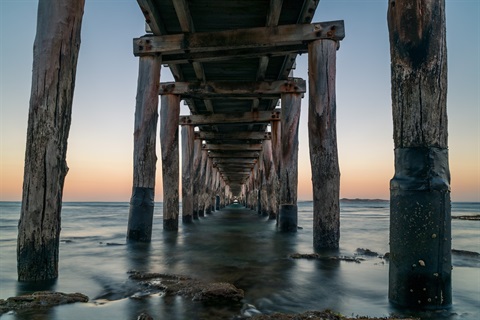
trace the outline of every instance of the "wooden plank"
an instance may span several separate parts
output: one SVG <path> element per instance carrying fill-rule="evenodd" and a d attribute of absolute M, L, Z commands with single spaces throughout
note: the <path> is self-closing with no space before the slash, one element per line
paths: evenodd
<path fill-rule="evenodd" d="M 242 113 L 217 114 L 205 115 L 198 115 L 180 116 L 180 125 L 191 125 L 195 126 L 202 125 L 230 124 L 237 124 L 260 123 L 268 123 L 272 121 L 280 121 L 280 111 L 276 110 L 271 111 L 262 111 Z"/>
<path fill-rule="evenodd" d="M 276 47 L 296 45 L 306 45 L 306 42 L 321 39 L 343 40 L 344 36 L 344 25 L 343 21 L 331 21 L 308 24 L 280 25 L 282 26 L 230 30 L 214 32 L 194 33 L 155 36 L 146 36 L 134 39 L 134 55 L 138 56 L 159 53 L 163 55 L 175 53 L 209 53 L 214 56 L 220 51 L 234 50 L 240 48 L 256 51 L 261 48 L 263 49 L 268 48 L 273 52 Z"/>
<path fill-rule="evenodd" d="M 271 133 L 269 132 L 252 131 L 250 132 L 244 131 L 246 132 L 209 132 L 201 131 L 195 133 L 195 138 L 205 140 L 267 140 L 271 139 Z"/>
<path fill-rule="evenodd" d="M 225 151 L 259 151 L 263 148 L 261 144 L 216 144 L 206 143 L 208 144 L 204 144 L 203 149 L 207 150 L 211 150 L 218 151 L 218 150 Z"/>
<path fill-rule="evenodd" d="M 340 180 L 336 132 L 336 96 L 335 89 L 336 67 L 336 42 L 329 40 L 321 40 L 310 43 L 309 52 L 309 112 L 308 121 L 309 139 L 313 192 L 313 228 L 314 232 L 313 241 L 315 248 L 338 248 L 340 236 L 340 211 L 339 202 Z"/>
<path fill-rule="evenodd" d="M 208 81 L 203 83 L 199 82 L 174 82 L 160 83 L 159 95 L 168 94 L 177 94 L 187 98 L 196 98 L 200 99 L 222 97 L 228 98 L 237 97 L 264 98 L 267 96 L 275 96 L 278 98 L 283 93 L 306 93 L 306 80 L 299 78 L 292 78 L 288 80 L 268 81 L 243 82 L 235 81 Z"/>
<path fill-rule="evenodd" d="M 38 5 L 37 27 L 34 48 L 32 78 L 32 86 L 29 109 L 22 200 L 18 229 L 17 252 L 18 281 L 39 281 L 58 278 L 58 264 L 63 186 L 68 169 L 66 161 L 67 142 L 71 120 L 73 98 L 84 4 L 84 0 L 54 1 L 39 0 Z"/>

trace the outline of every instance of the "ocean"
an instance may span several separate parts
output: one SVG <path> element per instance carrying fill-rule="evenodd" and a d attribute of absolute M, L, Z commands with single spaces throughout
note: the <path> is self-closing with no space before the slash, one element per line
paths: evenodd
<path fill-rule="evenodd" d="M 312 202 L 298 202 L 300 230 L 292 234 L 281 233 L 276 230 L 275 222 L 237 205 L 230 206 L 228 210 L 222 210 L 195 221 L 192 225 L 180 225 L 178 233 L 162 231 L 162 203 L 156 203 L 151 244 L 127 243 L 125 239 L 129 207 L 129 203 L 103 202 L 67 202 L 63 204 L 59 270 L 59 279 L 49 283 L 35 285 L 16 282 L 16 241 L 20 202 L 0 202 L 0 299 L 40 290 L 60 291 L 68 293 L 79 292 L 89 296 L 90 302 L 59 306 L 44 311 L 8 313 L 1 316 L 0 320 L 9 319 L 136 319 L 141 312 L 147 312 L 155 319 L 231 319 L 241 314 L 241 305 L 212 306 L 183 297 L 141 293 L 129 278 L 129 271 L 155 272 L 188 276 L 210 282 L 228 281 L 246 292 L 243 304 L 251 304 L 259 312 L 267 314 L 275 312 L 292 313 L 329 309 L 347 316 L 362 316 L 381 317 L 393 315 L 420 317 L 424 319 L 480 319 L 480 259 L 476 256 L 453 254 L 453 305 L 451 309 L 438 312 L 421 312 L 397 309 L 388 303 L 388 260 L 375 256 L 356 256 L 363 258 L 361 262 L 292 259 L 288 256 L 293 253 L 313 253 Z M 389 205 L 387 201 L 354 201 L 341 201 L 341 232 L 340 249 L 335 255 L 354 257 L 358 248 L 368 249 L 382 255 L 388 251 Z M 454 219 L 452 223 L 452 249 L 480 252 L 480 222 Z M 452 216 L 480 214 L 480 203 L 452 203 Z"/>

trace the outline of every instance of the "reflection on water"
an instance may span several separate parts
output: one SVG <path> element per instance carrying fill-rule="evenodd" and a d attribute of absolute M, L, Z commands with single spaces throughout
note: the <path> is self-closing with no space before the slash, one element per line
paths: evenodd
<path fill-rule="evenodd" d="M 186 275 L 210 282 L 227 281 L 245 291 L 245 303 L 252 304 L 263 313 L 278 312 L 294 313 L 328 308 L 347 315 L 387 316 L 392 312 L 408 314 L 408 310 L 394 310 L 387 301 L 388 279 L 388 263 L 379 257 L 368 257 L 361 263 L 332 260 L 295 260 L 288 258 L 293 252 L 312 253 L 312 202 L 299 203 L 299 226 L 304 228 L 293 234 L 278 233 L 274 222 L 236 204 L 207 216 L 190 225 L 180 225 L 179 233 L 163 231 L 161 218 L 162 206 L 158 203 L 155 209 L 152 243 L 127 243 L 125 237 L 129 207 L 127 203 L 65 203 L 63 210 L 60 256 L 60 276 L 58 280 L 35 288 L 16 282 L 16 228 L 20 203 L 0 203 L 1 214 L 0 254 L 1 298 L 43 289 L 67 292 L 82 292 L 92 299 L 91 303 L 61 306 L 37 315 L 25 313 L 3 315 L 0 319 L 134 319 L 142 312 L 147 312 L 157 319 L 229 319 L 240 312 L 241 304 L 210 306 L 181 297 L 172 297 L 157 293 L 142 299 L 133 298 L 144 294 L 136 283 L 129 279 L 127 272 L 131 270 Z M 339 251 L 317 252 L 324 256 L 353 256 L 357 248 L 367 248 L 380 254 L 388 252 L 389 204 L 384 202 L 373 203 L 349 202 L 341 205 L 341 242 Z M 479 316 L 478 303 L 480 299 L 480 271 L 477 261 L 462 257 L 454 270 L 454 309 L 441 314 L 420 314 L 424 318 L 475 319 Z M 480 252 L 480 222 L 455 220 L 453 224 L 454 248 Z M 460 206 L 458 211 L 465 215 L 479 207 Z"/>

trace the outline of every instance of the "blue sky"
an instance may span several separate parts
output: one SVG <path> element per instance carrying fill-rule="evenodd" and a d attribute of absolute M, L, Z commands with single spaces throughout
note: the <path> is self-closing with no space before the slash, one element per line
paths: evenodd
<path fill-rule="evenodd" d="M 136 1 L 86 0 L 75 92 L 67 161 L 70 168 L 66 181 L 64 200 L 129 201 L 132 179 L 133 127 L 138 61 L 132 52 L 132 38 L 144 35 L 144 20 Z M 341 197 L 389 198 L 389 181 L 393 175 L 393 149 L 390 86 L 390 60 L 386 14 L 388 0 L 321 0 L 314 21 L 345 19 L 346 35 L 337 54 L 337 126 L 341 179 Z M 480 201 L 480 0 L 446 0 L 448 63 L 448 102 L 450 165 L 452 177 L 452 199 L 458 201 Z M 36 29 L 37 0 L 0 0 L 0 200 L 20 200 L 31 80 L 33 43 Z M 308 153 L 307 116 L 308 101 L 304 98 L 300 125 L 299 176 L 299 200 L 311 199 L 310 166 Z M 297 60 L 295 76 L 307 79 L 307 56 L 302 54 Z M 161 200 L 161 162 L 157 166 L 157 200 Z M 161 81 L 173 81 L 168 68 L 162 68 Z M 182 105 L 182 114 L 188 114 L 188 108 Z"/>

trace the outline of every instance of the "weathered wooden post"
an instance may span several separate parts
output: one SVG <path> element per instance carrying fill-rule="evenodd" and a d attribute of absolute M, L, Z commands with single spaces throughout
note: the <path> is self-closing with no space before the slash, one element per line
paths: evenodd
<path fill-rule="evenodd" d="M 162 160 L 163 199 L 163 230 L 178 231 L 179 209 L 179 126 L 180 104 L 180 96 L 171 94 L 166 94 L 161 96 L 160 132 L 160 136 Z"/>
<path fill-rule="evenodd" d="M 127 236 L 128 240 L 147 242 L 151 240 L 154 204 L 154 196 L 156 165 L 156 135 L 158 115 L 158 104 L 159 86 L 161 63 L 161 56 L 142 56 L 139 60 L 139 74 L 137 86 L 134 133 L 134 139 L 133 184 L 128 223 Z"/>
<path fill-rule="evenodd" d="M 338 248 L 340 236 L 340 211 L 339 204 L 340 176 L 338 158 L 336 128 L 336 97 L 335 93 L 336 59 L 337 42 L 333 40 L 317 40 L 309 44 L 308 60 L 309 74 L 309 115 L 308 122 L 310 155 L 312 174 L 313 196 L 313 243 L 315 248 Z"/>
<path fill-rule="evenodd" d="M 199 200 L 198 213 L 199 217 L 204 217 L 205 215 L 206 200 L 205 199 L 205 183 L 207 166 L 208 154 L 206 150 L 202 150 L 201 165 L 201 166 L 198 189 L 199 191 Z"/>
<path fill-rule="evenodd" d="M 450 179 L 448 159 L 446 96 L 447 92 L 447 70 L 445 8 L 445 1 L 406 0 L 404 1 L 389 1 L 388 22 L 390 40 L 392 99 L 395 153 L 395 174 L 390 185 L 390 253 L 389 276 L 389 298 L 392 303 L 402 306 L 435 309 L 448 307 L 452 304 L 451 281 L 451 218 Z"/>
<path fill-rule="evenodd" d="M 212 212 L 211 191 L 212 171 L 213 167 L 211 158 L 207 158 L 206 170 L 205 177 L 205 182 L 204 189 L 205 197 L 204 195 L 205 203 L 205 213 L 207 214 L 211 214 Z"/>
<path fill-rule="evenodd" d="M 276 184 L 278 184 L 276 177 L 276 173 L 274 164 L 273 159 L 272 148 L 272 144 L 271 140 L 265 140 L 263 143 L 264 152 L 263 157 L 265 172 L 265 187 L 266 191 L 265 193 L 266 197 L 265 202 L 267 209 L 267 213 L 270 220 L 276 219 L 276 212 L 275 207 L 277 202 L 276 201 Z"/>
<path fill-rule="evenodd" d="M 67 142 L 70 125 L 78 54 L 80 46 L 80 35 L 84 6 L 84 1 L 50 1 L 40 0 L 38 5 L 37 24 L 37 31 L 34 45 L 32 83 L 28 123 L 21 212 L 18 228 L 17 255 L 18 281 L 38 281 L 58 278 L 58 261 L 61 213 L 64 180 L 68 170 L 66 162 Z"/>
<path fill-rule="evenodd" d="M 296 232 L 298 219 L 297 212 L 297 195 L 298 173 L 298 127 L 300 115 L 302 94 L 296 93 L 288 93 L 281 96 L 281 158 L 280 177 L 281 186 L 279 218 L 278 223 L 280 231 Z"/>
<path fill-rule="evenodd" d="M 198 220 L 199 216 L 199 210 L 200 202 L 201 191 L 200 193 L 201 188 L 200 184 L 201 172 L 201 166 L 202 156 L 204 152 L 202 150 L 202 141 L 199 139 L 195 139 L 194 142 L 193 159 L 192 170 L 193 188 L 192 186 L 193 206 L 193 219 Z"/>
<path fill-rule="evenodd" d="M 280 174 L 282 150 L 281 143 L 282 136 L 281 135 L 281 121 L 271 121 L 271 134 L 272 154 L 273 164 L 275 177 L 274 175 L 275 183 L 274 188 L 274 192 L 271 197 L 272 205 L 276 219 L 277 227 L 278 225 L 280 202 Z"/>
<path fill-rule="evenodd" d="M 193 184 L 192 169 L 193 163 L 194 141 L 194 127 L 190 125 L 182 126 L 182 223 L 191 223 L 193 219 Z"/>
<path fill-rule="evenodd" d="M 216 169 L 215 180 L 215 188 L 214 186 L 215 194 L 215 209 L 216 211 L 220 210 L 220 195 L 219 197 L 220 189 L 220 174 L 218 170 L 219 169 Z"/>

